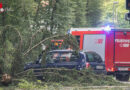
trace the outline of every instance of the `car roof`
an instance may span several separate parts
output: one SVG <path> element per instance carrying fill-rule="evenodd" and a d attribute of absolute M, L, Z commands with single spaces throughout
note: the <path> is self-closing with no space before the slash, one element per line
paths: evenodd
<path fill-rule="evenodd" d="M 71 52 L 69 53 L 75 52 L 75 50 L 63 49 L 59 49 L 55 50 L 52 50 L 48 52 L 51 53 L 56 53 L 57 52 L 61 53 L 68 52 L 66 53 Z M 84 52 L 82 51 L 78 51 L 78 53 L 84 54 Z"/>
<path fill-rule="evenodd" d="M 74 52 L 74 50 L 62 49 L 59 49 L 55 50 L 49 51 L 50 53 L 53 52 Z"/>
<path fill-rule="evenodd" d="M 99 56 L 99 54 L 93 51 L 81 51 L 86 54 L 86 53 L 93 54 L 98 54 Z"/>

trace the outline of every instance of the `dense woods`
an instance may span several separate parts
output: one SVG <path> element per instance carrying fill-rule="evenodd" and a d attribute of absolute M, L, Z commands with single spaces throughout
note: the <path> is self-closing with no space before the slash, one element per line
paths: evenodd
<path fill-rule="evenodd" d="M 27 54 L 25 55 L 26 51 L 41 41 L 48 37 L 55 35 L 64 34 L 72 27 L 99 27 L 101 26 L 109 23 L 114 25 L 117 27 L 129 28 L 130 27 L 127 21 L 125 21 L 124 16 L 124 15 L 127 11 L 125 9 L 125 0 L 118 0 L 119 3 L 115 5 L 115 8 L 113 8 L 113 1 L 115 0 L 2 0 L 4 10 L 5 9 L 7 10 L 2 13 L 0 13 L 0 42 L 1 40 L 0 47 L 0 67 L 3 73 L 8 73 L 13 75 L 23 70 L 23 65 L 27 62 L 32 61 L 36 59 L 39 53 L 41 53 L 41 45 L 40 45 L 32 50 Z M 44 42 L 45 45 L 48 45 L 49 41 L 48 39 L 48 42 Z M 113 21 L 113 17 L 115 17 L 114 20 L 114 24 Z"/>

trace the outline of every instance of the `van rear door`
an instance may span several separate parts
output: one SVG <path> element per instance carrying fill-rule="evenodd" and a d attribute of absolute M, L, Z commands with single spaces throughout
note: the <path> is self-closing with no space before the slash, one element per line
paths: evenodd
<path fill-rule="evenodd" d="M 115 47 L 114 45 L 115 51 L 115 58 L 114 62 L 116 66 L 120 67 L 121 66 L 126 66 L 124 67 L 130 66 L 130 31 L 127 31 L 124 30 L 120 31 L 115 31 L 115 38 L 114 36 L 115 40 Z M 127 70 L 129 68 L 123 68 L 125 69 Z M 122 68 L 118 68 L 118 69 L 122 69 Z"/>

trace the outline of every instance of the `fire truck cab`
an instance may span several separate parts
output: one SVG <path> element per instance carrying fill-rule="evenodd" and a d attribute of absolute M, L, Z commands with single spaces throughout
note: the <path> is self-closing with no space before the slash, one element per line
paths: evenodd
<path fill-rule="evenodd" d="M 130 68 L 130 29 L 112 29 L 109 27 L 106 28 L 71 28 L 69 33 L 75 36 L 76 36 L 77 40 L 78 41 L 80 50 L 87 51 L 85 52 L 92 51 L 98 53 L 101 57 L 102 59 L 105 63 L 105 68 L 107 72 L 107 74 L 112 74 L 117 77 L 115 78 L 122 81 L 127 81 L 129 80 Z"/>

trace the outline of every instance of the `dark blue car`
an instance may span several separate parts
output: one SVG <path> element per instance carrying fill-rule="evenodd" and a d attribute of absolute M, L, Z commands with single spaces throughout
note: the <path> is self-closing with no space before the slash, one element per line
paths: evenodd
<path fill-rule="evenodd" d="M 48 53 L 46 57 L 46 61 L 45 68 L 56 68 L 63 67 L 71 69 L 74 68 L 80 70 L 86 67 L 86 60 L 85 53 L 81 52 L 76 52 L 72 50 L 53 50 L 49 52 Z M 34 69 L 38 68 L 42 68 L 41 62 L 42 58 L 42 54 L 44 53 L 40 54 L 38 59 L 34 62 L 32 62 L 25 64 L 24 69 L 25 70 L 27 70 L 33 68 L 33 69 L 36 68 Z"/>
<path fill-rule="evenodd" d="M 57 68 L 61 67 L 70 68 L 68 69 L 77 68 L 75 69 L 80 70 L 86 68 L 90 68 L 96 73 L 105 73 L 106 75 L 105 64 L 100 55 L 95 52 L 91 51 L 85 52 L 83 51 L 77 52 L 70 50 L 52 50 L 54 51 L 50 51 L 47 55 L 46 60 L 46 65 L 47 69 L 49 67 Z"/>
<path fill-rule="evenodd" d="M 101 55 L 99 55 L 95 52 L 87 52 L 81 51 L 77 52 L 72 50 L 53 50 L 49 52 L 48 53 L 46 57 L 46 61 L 45 68 L 58 68 L 63 67 L 71 69 L 75 69 L 74 68 L 78 70 L 84 69 L 85 68 L 89 68 L 89 67 L 93 69 L 94 72 L 99 73 L 106 73 L 105 69 L 105 65 L 100 56 Z M 35 69 L 42 68 L 41 62 L 42 58 L 42 56 L 43 52 L 40 56 L 39 54 L 39 58 L 33 63 L 29 63 L 25 65 L 24 70 L 30 69 L 31 68 Z"/>

